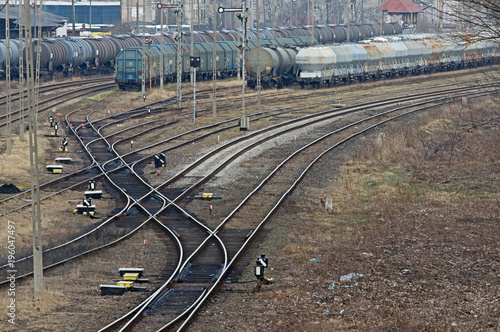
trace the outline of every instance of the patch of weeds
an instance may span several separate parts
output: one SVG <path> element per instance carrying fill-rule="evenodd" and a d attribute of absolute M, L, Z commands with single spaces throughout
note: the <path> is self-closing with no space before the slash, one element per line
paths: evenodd
<path fill-rule="evenodd" d="M 106 97 L 111 95 L 112 94 L 121 91 L 117 88 L 114 88 L 114 89 L 106 91 L 103 92 L 89 97 L 86 99 L 93 101 L 98 101 L 105 98 Z"/>

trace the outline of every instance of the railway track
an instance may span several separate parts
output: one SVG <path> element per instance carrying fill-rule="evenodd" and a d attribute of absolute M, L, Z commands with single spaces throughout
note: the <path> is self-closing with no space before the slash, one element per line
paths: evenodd
<path fill-rule="evenodd" d="M 274 185 L 269 185 L 270 180 L 286 162 L 299 153 L 336 133 L 364 122 L 368 119 L 363 119 L 352 124 L 324 135 L 291 154 L 276 168 L 246 197 L 238 205 L 213 232 L 222 239 L 227 239 L 231 238 L 233 247 L 224 247 L 223 254 L 223 259 L 214 262 L 215 254 L 207 251 L 198 252 L 205 248 L 214 248 L 215 241 L 211 243 L 213 235 L 209 235 L 184 263 L 174 284 L 170 286 L 166 293 L 161 293 L 166 287 L 167 283 L 151 296 L 154 296 L 147 300 L 133 310 L 107 326 L 101 330 L 113 328 L 123 320 L 130 319 L 128 323 L 122 326 L 121 330 L 128 329 L 143 311 L 150 312 L 157 310 L 157 314 L 164 320 L 170 322 L 158 330 L 169 328 L 183 317 L 191 313 L 188 318 L 179 328 L 180 330 L 187 324 L 194 311 L 217 285 L 213 280 L 215 276 L 219 276 L 218 281 L 227 273 L 246 245 L 251 242 L 252 238 L 259 230 L 272 213 L 297 184 L 307 171 L 321 156 L 332 149 L 331 143 L 327 143 L 325 150 L 304 168 L 292 163 L 286 166 L 291 170 L 282 173 L 290 175 L 292 169 L 299 170 L 299 176 L 293 177 L 294 181 L 282 196 L 268 193 L 262 194 L 264 198 L 257 199 L 259 205 L 269 199 L 270 195 L 280 197 L 277 203 L 272 202 L 270 208 L 263 208 L 268 212 L 261 221 L 255 224 L 249 235 L 241 236 L 244 232 L 240 232 L 239 241 L 235 239 L 238 234 L 231 230 L 224 234 L 226 223 L 233 218 L 238 218 L 237 213 L 247 216 L 252 215 L 252 219 L 261 220 L 252 213 L 256 205 L 246 204 L 254 193 L 261 189 L 264 184 L 272 188 L 271 193 L 278 186 L 282 187 L 286 180 L 286 176 L 276 177 Z M 428 107 L 416 109 L 381 121 L 349 136 L 351 138 L 395 118 L 428 108 Z M 171 305 L 165 310 L 156 309 L 154 304 L 158 297 L 162 299 L 168 298 Z M 186 298 L 192 296 L 195 292 L 199 298 L 193 300 L 186 308 Z M 384 115 L 409 107 L 404 106 L 383 113 Z M 199 271 L 205 271 L 204 277 L 199 276 Z M 176 310 L 171 309 L 173 303 L 177 303 Z M 410 99 L 392 101 L 399 103 Z M 137 330 L 143 330 L 144 326 L 140 325 Z M 370 120 L 382 114 L 369 117 Z M 437 99 L 442 102 L 444 98 L 438 97 Z M 422 102 L 412 106 L 421 106 Z M 336 146 L 348 140 L 344 139 Z M 369 105 L 370 109 L 375 105 Z M 313 152 L 313 156 L 317 154 Z"/>
<path fill-rule="evenodd" d="M 195 140 L 187 140 L 183 145 L 189 144 L 190 143 Z M 231 120 L 226 121 L 226 123 L 230 123 L 235 121 Z M 264 112 L 264 115 L 260 115 L 261 117 L 266 116 L 267 112 Z M 106 149 L 106 147 L 101 146 L 100 149 Z M 81 186 L 84 182 L 85 184 L 85 180 L 81 182 L 80 183 Z M 159 142 L 154 145 L 158 146 L 160 142 Z M 110 161 L 114 161 L 114 159 L 110 159 Z M 232 127 L 234 128 L 235 126 L 233 125 Z M 107 158 L 102 158 L 103 160 Z M 100 127 L 103 128 L 104 126 Z M 257 117 L 257 115 L 254 116 Z M 228 127 L 229 128 L 232 126 Z"/>
<path fill-rule="evenodd" d="M 195 190 L 215 176 L 216 171 L 220 171 L 232 161 L 227 161 L 210 174 L 204 176 L 198 181 L 188 183 L 184 182 L 181 188 L 175 183 L 182 180 L 198 178 L 201 176 L 185 176 L 196 172 L 196 167 L 203 169 L 208 167 L 202 163 L 209 164 L 221 151 L 214 150 L 214 154 L 205 156 L 192 165 L 159 186 L 153 187 L 149 186 L 140 179 L 140 172 L 133 169 L 144 167 L 140 164 L 151 162 L 152 155 L 139 159 L 130 151 L 123 151 L 117 152 L 115 148 L 120 143 L 120 139 L 110 141 L 112 134 L 104 136 L 100 134 L 101 129 L 107 127 L 105 123 L 100 123 L 98 128 L 87 116 L 86 123 L 86 128 L 74 128 L 92 159 L 94 164 L 111 183 L 124 183 L 117 186 L 117 190 L 128 188 L 123 194 L 126 207 L 122 211 L 121 216 L 135 208 L 141 212 L 139 220 L 129 222 L 139 226 L 153 220 L 159 227 L 167 232 L 172 239 L 172 246 L 180 246 L 181 239 L 189 238 L 189 242 L 181 244 L 186 248 L 191 248 L 182 254 L 177 254 L 174 266 L 169 267 L 160 279 L 168 284 L 174 275 L 178 276 L 187 275 L 185 282 L 203 284 L 205 289 L 214 282 L 209 284 L 207 275 L 220 275 L 229 268 L 227 257 L 236 257 L 235 248 L 241 246 L 241 241 L 237 241 L 229 247 L 231 254 L 224 254 L 224 245 L 234 234 L 230 233 L 219 238 L 215 235 L 217 231 L 212 231 L 201 223 L 196 226 L 197 233 L 191 228 L 186 226 L 186 221 L 199 220 L 182 209 L 177 203 L 191 194 Z M 202 291 L 198 286 L 194 289 L 189 288 L 170 291 L 168 296 L 169 300 L 175 299 L 174 294 L 180 295 L 178 302 L 185 303 L 187 298 L 196 298 L 200 301 L 191 301 L 190 309 L 194 309 L 210 291 Z M 248 140 L 259 135 L 267 136 L 266 140 L 271 139 L 269 132 L 247 134 L 239 144 L 249 146 Z M 163 310 L 160 306 L 155 307 L 154 298 L 141 310 L 153 313 Z M 206 136 L 213 135 L 235 125 L 227 126 L 227 124 L 236 122 L 232 118 L 226 122 L 226 128 L 212 129 L 212 133 L 207 133 Z M 171 316 L 180 315 L 177 306 L 161 312 Z M 201 135 L 178 145 L 185 146 L 193 141 L 203 139 Z M 198 253 L 198 247 L 207 247 L 212 251 L 202 254 Z M 305 123 L 297 123 L 289 131 L 304 127 Z M 167 151 L 158 145 L 147 149 L 159 151 Z M 247 230 L 242 230 L 237 239 L 246 238 Z M 280 127 L 293 126 L 290 122 L 278 125 Z M 232 141 L 230 146 L 223 146 L 227 149 L 239 143 Z M 282 136 L 287 131 L 283 130 L 274 137 Z M 359 107 L 374 107 L 374 105 L 360 105 Z M 185 236 L 192 233 L 198 234 L 195 236 Z M 119 159 L 118 165 L 111 164 Z M 94 133 L 101 137 L 96 140 Z M 129 172 L 119 173 L 128 168 Z M 256 146 L 263 142 L 255 142 Z M 130 178 L 132 173 L 134 182 Z M 404 102 L 401 98 L 398 102 Z M 238 156 L 232 156 L 233 160 Z M 308 121 L 303 119 L 297 121 Z M 183 262 L 183 266 L 178 266 Z"/>
<path fill-rule="evenodd" d="M 47 84 L 40 86 L 39 91 L 40 93 L 53 91 L 58 89 L 76 86 L 81 86 L 85 84 L 96 83 L 100 83 L 104 81 L 112 81 L 114 77 L 102 77 L 100 78 L 95 78 L 75 81 L 54 83 Z M 16 97 L 22 93 L 19 91 L 14 91 L 11 95 L 11 102 L 19 101 L 20 97 Z M 2 95 L 0 98 L 0 106 L 5 105 L 6 103 L 6 95 Z M 27 93 L 27 89 L 23 89 L 23 94 Z"/>
<path fill-rule="evenodd" d="M 64 92 L 52 97 L 47 98 L 39 101 L 39 105 L 47 105 L 43 107 L 39 107 L 38 112 L 39 113 L 46 111 L 50 109 L 59 104 L 64 103 L 70 100 L 82 97 L 89 94 L 107 90 L 115 87 L 115 82 L 106 82 L 84 87 L 80 87 L 71 91 Z M 22 119 L 26 119 L 28 115 L 26 113 L 29 108 L 25 107 L 21 110 L 16 110 L 11 112 L 11 123 L 13 123 L 20 120 L 22 114 Z M 7 114 L 2 114 L 0 117 L 0 128 L 6 125 Z"/>

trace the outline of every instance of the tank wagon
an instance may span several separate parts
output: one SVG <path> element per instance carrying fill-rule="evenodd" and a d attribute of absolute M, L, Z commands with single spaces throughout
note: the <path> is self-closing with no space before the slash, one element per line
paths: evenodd
<path fill-rule="evenodd" d="M 35 51 L 39 47 L 42 53 L 40 61 L 41 75 L 52 76 L 56 71 L 69 75 L 73 74 L 88 75 L 96 73 L 113 73 L 116 58 L 121 51 L 128 47 L 135 47 L 142 46 L 142 35 L 115 35 L 111 36 L 56 38 L 49 38 L 35 41 Z M 351 27 L 327 25 L 323 26 L 315 26 L 314 37 L 315 41 L 324 44 L 336 42 L 343 42 L 347 40 L 347 30 L 351 32 L 351 41 L 369 38 L 375 35 L 380 35 L 379 25 L 352 25 Z M 312 27 L 294 27 L 276 28 L 274 33 L 277 38 L 302 37 L 306 40 L 311 38 Z M 202 43 L 209 43 L 213 41 L 213 34 L 210 30 L 201 32 L 183 33 L 183 43 L 188 44 L 192 41 Z M 19 63 L 19 52 L 24 52 L 24 47 L 19 47 L 19 42 L 12 40 L 17 47 L 11 46 L 11 68 L 13 75 L 17 75 Z M 237 41 L 242 39 L 241 33 L 237 31 L 224 30 L 216 32 L 216 41 Z M 152 44 L 175 43 L 173 34 L 147 35 L 146 38 L 151 40 Z M 5 41 L 0 41 L 0 77 L 5 75 L 5 56 L 6 50 Z M 400 32 L 401 28 L 398 24 L 386 23 L 383 28 L 384 34 L 396 34 Z M 260 34 L 261 39 L 273 39 L 273 32 L 269 29 L 261 29 Z M 247 35 L 249 39 L 256 39 L 256 31 L 249 28 Z"/>
<path fill-rule="evenodd" d="M 11 40 L 9 44 L 11 68 L 12 72 L 11 73 L 13 76 L 18 75 L 19 53 L 19 40 Z M 7 58 L 7 47 L 6 40 L 0 40 L 0 77 L 5 77 L 5 69 Z"/>
<path fill-rule="evenodd" d="M 288 42 L 283 45 L 279 45 L 279 39 L 274 40 L 270 39 L 268 45 L 264 45 L 259 48 L 254 48 L 247 53 L 245 57 L 245 68 L 247 75 L 247 85 L 251 88 L 255 88 L 257 84 L 257 75 L 260 70 L 262 88 L 266 88 L 275 87 L 280 88 L 284 86 L 293 84 L 295 79 L 296 73 L 295 58 L 301 47 L 297 45 L 292 45 Z"/>
<path fill-rule="evenodd" d="M 142 87 L 143 73 L 143 60 L 144 62 L 144 79 L 147 86 L 154 86 L 159 84 L 161 76 L 161 56 L 163 47 L 164 83 L 175 82 L 177 78 L 177 44 L 170 43 L 151 45 L 145 48 L 139 47 L 125 48 L 117 57 L 116 64 L 115 80 L 121 89 L 134 89 Z M 268 54 L 271 58 L 267 58 L 274 67 L 276 63 L 278 68 L 270 68 L 271 72 L 282 73 L 288 73 L 293 66 L 296 51 L 294 49 L 279 47 L 279 45 L 306 45 L 303 37 L 291 37 L 269 40 L 265 39 L 261 40 L 261 45 L 269 45 Z M 237 41 L 216 41 L 216 74 L 218 78 L 237 76 L 239 50 Z M 193 42 L 193 56 L 200 56 L 200 66 L 197 70 L 197 80 L 213 78 L 213 42 Z M 190 43 L 184 43 L 182 51 L 182 72 L 181 76 L 183 80 L 188 80 L 190 76 L 190 65 L 191 47 Z M 257 48 L 254 40 L 249 40 L 248 45 L 249 52 Z"/>
<path fill-rule="evenodd" d="M 298 68 L 297 82 L 303 87 L 308 85 L 316 87 L 341 83 L 349 83 L 355 80 L 378 79 L 384 77 L 404 76 L 466 68 L 489 64 L 499 56 L 498 46 L 490 42 L 480 42 L 469 45 L 460 39 L 433 35 L 408 36 L 391 40 L 380 38 L 355 44 L 337 44 L 329 46 L 319 46 L 304 48 L 298 52 L 295 63 Z"/>

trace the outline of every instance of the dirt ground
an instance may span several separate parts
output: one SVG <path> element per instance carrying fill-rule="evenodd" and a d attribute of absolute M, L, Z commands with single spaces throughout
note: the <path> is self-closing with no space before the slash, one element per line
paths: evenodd
<path fill-rule="evenodd" d="M 274 279 L 273 285 L 263 285 L 258 293 L 251 263 L 238 284 L 225 284 L 210 305 L 205 306 L 189 331 L 341 331 L 348 330 L 371 331 L 499 331 L 500 249 L 498 245 L 500 222 L 500 170 L 498 100 L 471 101 L 466 105 L 455 104 L 412 120 L 410 128 L 407 122 L 391 125 L 346 147 L 346 153 L 333 155 L 303 182 L 269 226 L 272 230 L 255 254 L 265 253 L 270 258 L 266 276 Z"/>
<path fill-rule="evenodd" d="M 500 251 L 498 246 L 500 211 L 500 169 L 498 99 L 471 101 L 464 105 L 458 104 L 388 126 L 345 146 L 343 151 L 328 156 L 301 184 L 268 224 L 269 233 L 254 255 L 267 254 L 270 264 L 265 276 L 274 280 L 272 285 L 263 285 L 257 292 L 252 263 L 245 271 L 237 284 L 226 283 L 208 305 L 204 306 L 189 331 L 464 331 L 499 331 Z M 157 250 L 148 246 L 133 257 L 121 257 L 119 250 L 112 248 L 101 255 L 99 264 L 67 266 L 48 274 L 46 303 L 20 308 L 24 318 L 17 331 L 54 330 L 53 319 L 57 319 L 59 331 L 96 329 L 108 320 L 109 303 L 118 304 L 120 299 L 106 300 L 98 295 L 97 284 L 111 282 L 118 268 L 130 262 L 152 258 Z M 149 230 L 130 240 L 143 243 L 145 238 L 161 247 L 162 241 L 154 231 Z M 154 278 L 165 262 L 148 262 L 155 268 L 148 273 Z M 61 285 L 80 285 L 78 292 L 65 290 Z M 20 285 L 22 296 L 31 297 L 26 284 Z M 88 325 L 74 325 L 88 315 Z M 97 299 L 97 307 L 93 309 L 89 298 Z M 8 326 L 2 314 L 0 328 Z M 109 272 L 102 272 L 102 266 L 110 266 Z M 67 277 L 75 283 L 67 283 Z"/>

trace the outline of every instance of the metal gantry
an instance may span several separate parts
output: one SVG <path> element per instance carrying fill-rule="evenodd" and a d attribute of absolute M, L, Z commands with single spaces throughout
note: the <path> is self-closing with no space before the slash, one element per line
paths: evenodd
<path fill-rule="evenodd" d="M 183 7 L 182 3 L 178 2 L 178 3 L 169 4 L 159 3 L 156 5 L 158 9 L 169 8 L 173 8 L 175 13 L 177 16 L 177 34 L 175 38 L 177 45 L 177 105 L 180 109 L 182 100 L 182 59 L 183 55 L 182 50 L 182 27 Z M 164 57 L 163 50 L 162 46 L 162 58 Z"/>

